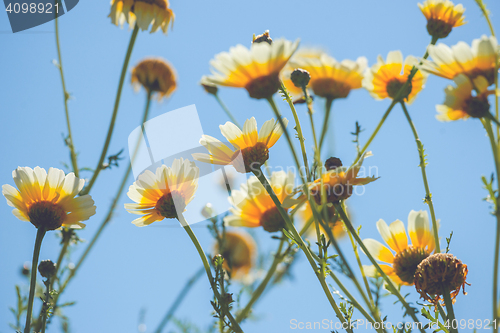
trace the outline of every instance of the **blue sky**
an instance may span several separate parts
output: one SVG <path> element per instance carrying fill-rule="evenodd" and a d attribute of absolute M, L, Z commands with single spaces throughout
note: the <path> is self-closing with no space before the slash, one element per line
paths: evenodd
<path fill-rule="evenodd" d="M 151 117 L 192 104 L 196 105 L 204 132 L 222 139 L 218 126 L 228 120 L 212 97 L 197 85 L 202 75 L 209 74 L 209 62 L 214 55 L 238 44 L 249 45 L 252 35 L 269 29 L 273 38 L 301 39 L 301 46 L 320 46 L 339 60 L 366 56 L 371 66 L 379 54 L 385 57 L 390 50 L 401 50 L 404 55 L 422 56 L 430 39 L 425 28 L 426 22 L 415 1 L 365 1 L 318 1 L 313 4 L 296 1 L 254 1 L 250 3 L 223 1 L 172 2 L 171 7 L 176 15 L 174 29 L 167 35 L 140 32 L 131 59 L 130 68 L 146 56 L 159 56 L 169 60 L 178 72 L 179 87 L 170 100 L 152 105 Z M 115 216 L 64 295 L 62 301 L 77 301 L 76 305 L 64 311 L 71 319 L 72 333 L 136 331 L 142 308 L 149 331 L 154 329 L 184 283 L 202 264 L 185 231 L 166 220 L 146 228 L 137 228 L 129 222 L 134 218 L 121 207 L 130 200 L 123 195 Z M 492 174 L 493 166 L 488 140 L 479 121 L 473 120 L 445 123 L 435 120 L 435 105 L 444 101 L 444 88 L 450 81 L 430 76 L 426 86 L 409 109 L 428 155 L 428 176 L 437 216 L 441 221 L 441 244 L 453 229 L 451 252 L 469 266 L 467 296 L 458 296 L 455 311 L 459 319 L 488 319 L 491 311 L 492 268 L 495 224 L 479 177 Z M 18 166 L 62 167 L 70 158 L 62 139 L 66 131 L 59 73 L 51 61 L 57 57 L 53 22 L 16 34 L 11 33 L 5 12 L 0 17 L 2 79 L 0 83 L 0 137 L 1 143 L 0 184 L 13 184 L 11 173 Z M 69 102 L 74 138 L 81 167 L 95 167 L 108 127 L 121 68 L 131 31 L 110 24 L 108 2 L 82 2 L 60 20 L 60 33 L 67 88 L 74 98 Z M 374 223 L 381 218 L 389 223 L 399 218 L 406 223 L 409 210 L 427 209 L 421 200 L 425 196 L 413 136 L 400 108 L 396 107 L 371 146 L 374 156 L 365 161 L 366 166 L 375 166 L 381 179 L 367 186 L 364 195 L 350 198 L 348 203 L 355 223 L 362 226 L 361 237 L 381 240 Z M 301 254 L 293 271 L 295 278 L 269 291 L 255 307 L 256 321 L 246 321 L 244 331 L 290 332 L 290 320 L 307 321 L 335 320 L 334 314 L 305 258 Z M 2 268 L 0 311 L 0 332 L 11 332 L 7 324 L 14 319 L 7 309 L 15 303 L 15 283 L 25 284 L 19 273 L 22 264 L 31 259 L 36 230 L 31 224 L 18 221 L 6 204 L 1 204 L 0 261 Z M 333 108 L 330 142 L 335 141 L 335 154 L 348 164 L 356 155 L 351 134 L 357 120 L 365 130 L 361 136 L 361 143 L 366 141 L 389 104 L 388 100 L 374 101 L 365 90 L 352 91 L 348 99 L 336 101 Z M 139 124 L 145 100 L 145 92 L 134 93 L 128 76 L 109 153 L 113 154 L 126 147 L 128 135 Z M 88 221 L 87 228 L 78 233 L 81 238 L 90 240 L 103 218 L 121 179 L 126 161 L 119 168 L 103 171 L 91 193 L 97 205 L 97 214 Z M 180 319 L 192 321 L 202 329 L 211 323 L 210 290 L 206 278 L 201 278 L 177 313 Z M 260 125 L 273 114 L 265 101 L 251 100 L 243 89 L 221 88 L 220 95 L 239 121 L 255 116 Z M 454 30 L 443 42 L 449 46 L 463 40 L 468 43 L 484 34 L 489 35 L 487 24 L 473 1 L 463 1 L 467 24 Z M 270 164 L 274 166 L 293 165 L 284 139 L 271 149 Z M 60 248 L 54 232 L 45 236 L 40 259 L 56 259 Z M 262 230 L 254 230 L 262 253 L 271 253 L 278 244 Z M 402 313 L 389 296 L 383 303 L 383 310 L 392 322 L 398 322 Z M 199 222 L 194 229 L 205 249 L 210 250 L 212 241 L 204 225 Z M 305 128 L 306 145 L 312 145 L 305 107 L 301 105 L 297 109 Z M 488 4 L 493 14 L 492 20 L 498 31 L 500 2 L 490 0 Z M 315 105 L 317 124 L 322 120 L 324 101 L 317 97 Z M 414 304 L 419 299 L 413 288 L 405 287 L 410 299 Z M 290 119 L 292 114 L 276 95 L 279 108 Z M 80 246 L 70 256 L 76 261 L 85 246 Z M 210 189 L 200 189 L 198 195 L 210 198 Z M 340 246 L 349 254 L 351 245 L 344 240 Z M 54 325 L 49 330 L 55 333 L 59 328 Z"/>

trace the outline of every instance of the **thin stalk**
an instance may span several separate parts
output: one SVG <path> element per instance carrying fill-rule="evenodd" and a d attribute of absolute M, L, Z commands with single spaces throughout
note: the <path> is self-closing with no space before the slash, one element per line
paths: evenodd
<path fill-rule="evenodd" d="M 325 277 L 321 274 L 315 261 L 308 248 L 294 226 L 288 215 L 281 205 L 281 203 L 274 192 L 261 170 L 254 170 L 254 175 L 257 177 L 268 193 L 285 221 L 287 229 L 292 235 L 297 244 L 304 253 L 322 287 L 324 292 L 328 299 L 334 311 L 341 322 L 347 324 L 346 332 L 352 333 L 353 332 L 337 305 L 325 281 Z"/>
<path fill-rule="evenodd" d="M 179 293 L 177 297 L 172 304 L 164 317 L 155 331 L 155 333 L 161 333 L 168 323 L 171 318 L 186 296 L 191 288 L 198 279 L 202 276 L 204 272 L 204 268 L 202 266 L 186 283 L 183 288 Z"/>
<path fill-rule="evenodd" d="M 367 150 L 371 143 L 378 133 L 384 123 L 395 105 L 396 105 L 397 101 L 393 100 L 388 108 L 382 117 L 377 126 L 361 150 L 356 158 L 353 163 L 353 165 L 357 163 L 361 157 Z"/>
<path fill-rule="evenodd" d="M 368 281 L 364 272 L 357 247 L 355 243 L 352 235 L 348 231 L 348 233 L 355 255 L 363 280 L 365 288 L 369 298 L 370 303 L 369 304 L 370 308 L 375 308 L 375 305 L 368 282 Z"/>
<path fill-rule="evenodd" d="M 74 146 L 74 143 L 71 129 L 69 111 L 68 106 L 68 102 L 70 95 L 67 91 L 64 78 L 62 58 L 59 37 L 58 18 L 55 14 L 55 34 L 57 50 L 58 58 L 58 67 L 60 74 L 63 92 L 66 122 L 67 126 L 68 134 L 67 140 L 66 142 L 70 151 L 70 157 L 72 165 L 73 171 L 76 177 L 79 177 L 79 170 L 77 162 L 77 158 Z"/>
<path fill-rule="evenodd" d="M 500 199 L 498 196 L 494 198 L 495 202 L 495 214 L 497 221 L 497 225 L 495 241 L 494 257 L 493 280 L 493 316 L 494 320 L 499 318 L 498 313 L 498 278 L 500 250 L 500 216 L 499 203 Z M 498 187 L 500 190 L 500 162 L 498 154 L 498 147 L 496 143 L 490 120 L 482 117 L 481 121 L 487 133 L 490 143 L 492 150 L 496 173 L 496 177 L 498 182 Z M 498 328 L 496 324 L 494 327 L 494 333 L 498 332 Z"/>
<path fill-rule="evenodd" d="M 261 282 L 257 288 L 252 294 L 251 298 L 247 304 L 236 317 L 236 321 L 240 322 L 247 317 L 251 309 L 254 304 L 260 297 L 263 292 L 266 288 L 268 284 L 275 272 L 278 265 L 284 257 L 281 254 L 284 243 L 285 236 L 284 235 L 280 242 L 272 263 L 265 277 Z"/>
<path fill-rule="evenodd" d="M 339 202 L 335 202 L 334 206 L 336 210 L 340 215 L 346 226 L 349 231 L 354 237 L 356 241 L 372 263 L 375 267 L 378 272 L 384 279 L 388 286 L 390 292 L 396 296 L 405 308 L 407 313 L 411 316 L 414 322 L 419 322 L 413 310 L 400 293 L 397 289 L 392 281 L 381 268 L 380 266 L 368 250 L 360 238 L 344 211 L 342 206 Z M 423 333 L 426 331 L 419 325 L 419 330 Z"/>
<path fill-rule="evenodd" d="M 329 274 L 339 287 L 342 291 L 349 299 L 355 308 L 359 310 L 364 317 L 374 326 L 375 326 L 375 321 L 366 311 L 359 303 L 354 297 L 345 287 L 338 278 L 331 270 Z M 385 332 L 385 330 L 380 328 L 378 329 L 374 329 L 378 332 Z M 378 320 L 378 324 L 382 321 Z"/>
<path fill-rule="evenodd" d="M 112 115 L 106 139 L 98 162 L 91 179 L 86 187 L 82 191 L 79 195 L 84 195 L 89 193 L 100 172 L 109 147 L 115 124 L 119 106 L 123 86 L 128 66 L 134 45 L 139 29 L 138 25 L 136 24 L 133 30 L 128 47 L 122 68 L 119 83 Z"/>
<path fill-rule="evenodd" d="M 224 302 L 218 290 L 211 271 L 210 265 L 205 254 L 202 247 L 189 225 L 185 219 L 182 214 L 178 214 L 179 220 L 184 229 L 187 233 L 195 246 L 199 255 L 201 259 L 206 272 L 207 277 L 211 286 L 213 292 L 219 303 L 224 304 Z M 228 318 L 232 325 L 232 329 L 236 332 L 243 332 L 238 323 L 234 318 L 229 310 L 230 309 L 226 309 L 225 314 Z"/>
<path fill-rule="evenodd" d="M 308 162 L 307 155 L 304 143 L 305 139 L 302 132 L 301 127 L 300 121 L 294 105 L 288 93 L 285 93 L 285 96 L 293 115 L 296 126 L 295 126 L 300 144 L 301 149 L 303 157 L 304 165 L 306 173 L 306 179 L 309 179 L 310 172 L 309 170 L 309 166 Z M 286 89 L 282 81 L 281 84 L 281 89 L 284 93 Z"/>
<path fill-rule="evenodd" d="M 325 108 L 325 114 L 324 118 L 323 125 L 319 142 L 319 149 L 321 150 L 328 129 L 329 119 L 334 98 L 328 98 L 326 99 Z"/>
<path fill-rule="evenodd" d="M 46 283 L 45 281 L 46 287 L 45 299 L 43 305 L 42 310 L 41 327 L 41 333 L 45 333 L 46 326 L 46 322 L 48 315 L 48 311 L 50 299 L 51 281 L 51 277 L 48 277 Z M 55 278 L 55 273 L 54 276 Z"/>
<path fill-rule="evenodd" d="M 420 161 L 419 165 L 421 169 L 422 176 L 426 194 L 425 201 L 428 204 L 431 216 L 432 221 L 433 231 L 435 242 L 435 252 L 439 253 L 441 252 L 440 248 L 438 230 L 437 222 L 436 218 L 433 204 L 432 199 L 432 195 L 430 191 L 426 174 L 426 165 L 423 145 L 419 137 L 415 127 L 412 121 L 409 113 L 404 102 L 401 100 L 401 105 L 406 118 L 410 126 L 416 142 Z"/>
<path fill-rule="evenodd" d="M 410 83 L 414 76 L 419 69 L 414 65 L 411 71 L 405 84 L 401 87 L 396 96 L 392 101 L 389 107 L 384 114 L 381 120 L 367 142 L 359 153 L 357 157 L 353 163 L 353 165 L 357 163 L 359 159 L 368 148 L 380 129 L 391 111 L 397 102 L 401 100 L 402 95 L 404 91 L 406 91 Z M 439 38 L 433 36 L 431 40 L 430 45 L 435 45 Z M 422 59 L 427 59 L 429 55 L 426 47 L 426 51 Z M 422 64 L 422 61 L 419 63 Z"/>
<path fill-rule="evenodd" d="M 46 230 L 42 227 L 38 227 L 37 231 L 33 254 L 32 264 L 31 271 L 31 276 L 29 296 L 27 308 L 27 313 L 26 322 L 25 326 L 24 333 L 30 333 L 32 311 L 36 286 L 36 278 L 38 270 L 38 263 L 40 250 L 43 238 L 46 232 Z"/>
<path fill-rule="evenodd" d="M 241 128 L 240 124 L 239 123 L 232 114 L 227 107 L 220 98 L 218 94 L 216 93 L 217 94 L 213 94 L 213 95 L 223 110 L 233 123 L 240 128 Z"/>
<path fill-rule="evenodd" d="M 450 330 L 449 328 L 450 333 L 458 333 L 458 329 L 453 327 L 453 326 L 456 321 L 454 312 L 453 305 L 450 295 L 450 292 L 447 287 L 443 286 L 442 285 L 442 290 L 443 296 L 447 311 L 447 319 L 449 320 L 450 326 Z"/>
<path fill-rule="evenodd" d="M 122 194 L 128 182 L 128 179 L 132 169 L 132 164 L 135 159 L 139 149 L 139 145 L 140 141 L 138 140 L 134 149 L 130 164 L 128 165 L 116 194 L 106 216 L 99 227 L 99 228 L 90 242 L 85 249 L 83 254 L 77 262 L 74 269 L 70 270 L 68 277 L 66 279 L 55 296 L 54 303 L 54 309 L 57 305 L 58 297 L 65 289 L 70 281 L 79 269 L 104 229 L 111 220 L 115 209 Z M 141 123 L 141 125 L 147 121 L 150 109 L 150 105 L 152 98 L 152 94 L 150 91 L 147 96 L 146 104 Z M 64 245 L 60 255 L 64 253 Z"/>
<path fill-rule="evenodd" d="M 267 99 L 271 107 L 281 126 L 282 127 L 287 141 L 293 156 L 293 158 L 301 176 L 303 175 L 300 171 L 300 163 L 292 141 L 288 132 L 288 131 L 285 126 L 281 115 L 272 97 L 270 97 Z"/>

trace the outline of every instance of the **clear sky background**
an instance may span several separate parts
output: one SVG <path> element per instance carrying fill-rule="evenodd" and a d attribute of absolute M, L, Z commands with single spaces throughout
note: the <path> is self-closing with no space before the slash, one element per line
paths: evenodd
<path fill-rule="evenodd" d="M 214 55 L 240 43 L 249 46 L 253 34 L 269 29 L 273 38 L 301 39 L 301 46 L 320 46 L 339 60 L 366 56 L 372 66 L 380 53 L 385 57 L 390 50 L 401 50 L 404 55 L 422 56 L 430 39 L 425 28 L 426 21 L 414 1 L 266 1 L 241 2 L 219 1 L 172 1 L 171 6 L 176 15 L 174 30 L 167 35 L 140 32 L 131 59 L 130 68 L 146 56 L 159 56 L 169 60 L 178 72 L 178 89 L 169 101 L 152 105 L 151 117 L 192 104 L 196 105 L 205 133 L 222 139 L 218 126 L 228 120 L 214 99 L 197 85 L 202 75 L 209 74 L 209 62 Z M 202 264 L 185 231 L 171 221 L 163 221 L 140 229 L 130 223 L 135 218 L 122 208 L 128 198 L 124 195 L 120 201 L 115 217 L 62 297 L 62 301 L 76 301 L 76 305 L 64 311 L 71 320 L 72 332 L 137 332 L 141 310 L 149 333 L 155 328 L 184 283 Z M 482 200 L 486 195 L 479 177 L 491 175 L 494 169 L 488 140 L 480 122 L 476 120 L 441 123 L 435 119 L 435 105 L 444 102 L 444 87 L 452 82 L 432 76 L 409 110 L 428 154 L 428 176 L 437 216 L 441 221 L 441 244 L 453 229 L 451 252 L 469 266 L 467 296 L 459 295 L 454 309 L 458 319 L 483 319 L 491 318 L 492 271 L 495 224 L 490 205 Z M 57 58 L 53 22 L 16 34 L 11 33 L 6 13 L 0 13 L 1 68 L 0 93 L 0 139 L 1 144 L 0 184 L 14 184 L 10 173 L 19 166 L 61 167 L 70 161 L 62 139 L 66 131 L 60 76 L 52 61 Z M 131 31 L 113 26 L 108 17 L 110 6 L 107 1 L 82 1 L 60 20 L 60 33 L 67 88 L 74 98 L 69 102 L 74 138 L 81 167 L 95 167 L 109 124 L 119 76 Z M 422 200 L 425 195 L 413 136 L 400 108 L 395 108 L 370 148 L 375 155 L 365 161 L 366 166 L 376 166 L 381 179 L 367 186 L 365 195 L 351 198 L 348 203 L 356 225 L 362 224 L 361 237 L 382 240 L 374 225 L 380 217 L 389 223 L 399 218 L 406 224 L 409 210 L 428 209 Z M 242 328 L 247 332 L 290 332 L 290 320 L 317 321 L 336 318 L 304 256 L 300 254 L 293 270 L 294 278 L 267 292 L 255 307 L 256 321 L 246 321 Z M 8 323 L 15 320 L 7 308 L 15 304 L 15 284 L 28 285 L 19 272 L 24 262 L 31 260 L 36 230 L 31 224 L 18 221 L 11 213 L 10 207 L 3 202 L 0 206 L 0 332 L 11 332 Z M 348 99 L 336 101 L 333 106 L 332 136 L 328 138 L 331 150 L 348 165 L 356 155 L 351 134 L 357 120 L 365 130 L 360 141 L 365 143 L 391 101 L 373 101 L 365 90 L 352 91 Z M 133 93 L 128 74 L 109 154 L 126 147 L 128 134 L 139 124 L 145 101 L 145 92 Z M 97 213 L 78 234 L 83 239 L 91 239 L 105 215 L 126 166 L 125 159 L 118 168 L 103 171 L 91 193 L 97 205 Z M 177 312 L 178 317 L 205 330 L 211 322 L 210 289 L 205 276 L 201 278 Z M 221 88 L 220 95 L 239 121 L 255 116 L 260 125 L 273 114 L 266 102 L 250 99 L 244 89 Z M 473 1 L 465 0 L 467 24 L 454 30 L 443 42 L 450 45 L 489 35 L 487 24 Z M 270 151 L 270 164 L 274 166 L 293 165 L 284 139 Z M 40 258 L 56 260 L 60 243 L 53 232 L 44 239 Z M 391 295 L 383 303 L 382 310 L 392 322 L 400 321 L 402 313 Z M 254 230 L 262 253 L 272 253 L 278 244 L 262 230 Z M 212 242 L 203 222 L 194 229 L 205 249 L 210 249 Z M 500 2 L 488 0 L 494 25 L 500 32 Z M 304 125 L 307 147 L 312 146 L 305 105 L 297 108 Z M 315 121 L 320 124 L 323 115 L 324 101 L 317 97 Z M 404 287 L 403 292 L 414 305 L 419 296 L 412 287 Z M 288 118 L 292 118 L 286 104 L 276 97 L 279 107 Z M 350 253 L 351 244 L 345 240 L 340 243 L 345 253 Z M 201 189 L 197 195 L 210 198 L 211 189 Z M 75 260 L 81 255 L 82 245 L 70 256 Z M 59 332 L 58 324 L 52 324 L 48 331 Z M 171 323 L 166 331 L 177 331 Z"/>

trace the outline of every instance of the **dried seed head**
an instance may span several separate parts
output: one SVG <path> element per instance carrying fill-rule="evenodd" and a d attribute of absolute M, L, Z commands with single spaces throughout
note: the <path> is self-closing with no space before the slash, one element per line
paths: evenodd
<path fill-rule="evenodd" d="M 466 294 L 465 289 L 466 279 L 468 271 L 467 266 L 451 254 L 447 253 L 436 253 L 426 258 L 419 264 L 415 274 L 414 283 L 417 291 L 420 293 L 421 297 L 437 306 L 438 302 L 442 299 L 443 289 L 450 292 L 453 303 L 461 288 L 463 288 L 463 293 Z"/>

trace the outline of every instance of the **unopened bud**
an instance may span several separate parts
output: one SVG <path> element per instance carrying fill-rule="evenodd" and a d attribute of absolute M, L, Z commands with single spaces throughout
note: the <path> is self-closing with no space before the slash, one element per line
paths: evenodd
<path fill-rule="evenodd" d="M 309 82 L 311 77 L 308 71 L 298 68 L 293 71 L 290 76 L 291 80 L 296 87 L 302 88 L 307 86 Z"/>
<path fill-rule="evenodd" d="M 56 272 L 56 264 L 54 263 L 50 260 L 42 260 L 38 266 L 38 270 L 41 276 L 45 278 L 51 278 Z"/>
<path fill-rule="evenodd" d="M 325 165 L 326 170 L 334 170 L 338 167 L 340 167 L 343 165 L 340 159 L 335 157 L 330 157 L 330 158 L 326 160 Z"/>
<path fill-rule="evenodd" d="M 216 85 L 209 81 L 207 77 L 205 76 L 203 76 L 200 82 L 201 85 L 207 93 L 214 95 L 216 95 L 218 91 L 218 87 Z"/>

